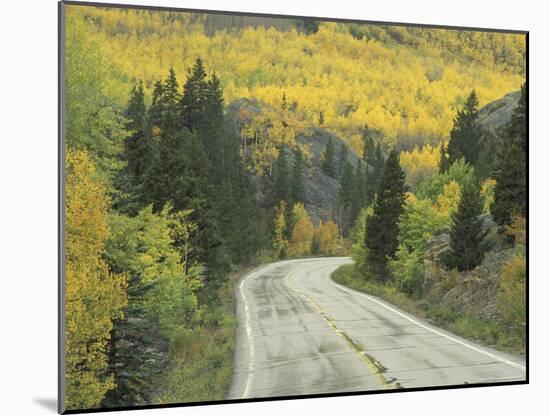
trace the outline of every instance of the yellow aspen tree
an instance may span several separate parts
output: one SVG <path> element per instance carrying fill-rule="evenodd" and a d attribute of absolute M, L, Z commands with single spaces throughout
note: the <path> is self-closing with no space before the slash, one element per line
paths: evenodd
<path fill-rule="evenodd" d="M 314 233 L 314 227 L 310 220 L 309 216 L 302 203 L 296 203 L 293 207 L 292 213 L 294 226 L 292 230 L 288 251 L 290 256 L 297 257 L 303 256 L 311 253 L 311 251 Z"/>
<path fill-rule="evenodd" d="M 339 237 L 339 233 L 337 225 L 331 220 L 325 222 L 320 222 L 318 226 L 315 230 L 315 243 L 320 254 L 327 255 L 332 255 L 336 254 L 338 247 Z"/>
<path fill-rule="evenodd" d="M 106 392 L 115 387 L 113 377 L 107 373 L 107 346 L 114 319 L 123 317 L 122 310 L 127 303 L 125 275 L 111 273 L 102 257 L 106 241 L 109 236 L 108 218 L 109 208 L 109 201 L 104 184 L 99 179 L 86 151 L 67 151 L 66 207 L 66 330 L 65 334 L 66 348 L 66 404 L 69 409 L 98 407 Z"/>
<path fill-rule="evenodd" d="M 283 258 L 287 255 L 288 242 L 285 236 L 287 231 L 287 226 L 285 216 L 286 208 L 286 204 L 284 200 L 281 200 L 279 206 L 276 210 L 275 221 L 275 233 L 273 242 L 273 246 L 275 257 L 279 258 Z"/>

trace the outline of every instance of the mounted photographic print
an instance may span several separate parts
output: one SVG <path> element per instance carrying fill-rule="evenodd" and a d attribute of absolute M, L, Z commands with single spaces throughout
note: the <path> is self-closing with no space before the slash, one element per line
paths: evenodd
<path fill-rule="evenodd" d="M 527 311 L 528 137 L 527 32 L 161 8 L 66 1 L 60 3 L 60 338 L 59 411 L 69 413 L 279 399 L 528 383 Z"/>

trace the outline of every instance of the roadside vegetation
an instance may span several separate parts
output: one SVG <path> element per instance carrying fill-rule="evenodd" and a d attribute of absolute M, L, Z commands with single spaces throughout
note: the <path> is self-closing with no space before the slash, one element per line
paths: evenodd
<path fill-rule="evenodd" d="M 477 122 L 477 98 L 472 91 L 463 109 L 459 110 L 447 144 L 441 146 L 439 171 L 411 187 L 406 184 L 404 172 L 394 151 L 388 155 L 374 201 L 360 211 L 352 232 L 354 266 L 343 266 L 334 276 L 336 280 L 353 288 L 379 296 L 414 314 L 424 317 L 456 333 L 505 350 L 521 353 L 525 352 L 526 286 L 526 149 L 526 91 L 524 87 L 510 121 L 499 133 L 501 142 L 492 170 L 486 171 L 487 160 L 481 145 L 482 132 Z M 469 292 L 473 297 L 471 283 L 480 287 L 495 286 L 495 293 L 481 300 L 496 306 L 496 313 L 473 312 L 452 302 L 446 295 L 451 292 L 460 297 Z M 495 271 L 493 263 L 485 261 L 490 253 L 505 255 Z"/>
<path fill-rule="evenodd" d="M 524 331 L 525 308 L 520 305 L 515 315 L 516 321 L 506 318 L 490 321 L 460 312 L 448 306 L 437 304 L 431 304 L 420 298 L 413 298 L 399 290 L 394 284 L 380 284 L 366 280 L 353 265 L 343 265 L 331 276 L 336 282 L 364 293 L 378 297 L 392 304 L 413 315 L 421 318 L 437 326 L 450 331 L 458 335 L 491 347 L 495 347 L 504 351 L 521 354 L 525 354 L 525 338 Z M 513 306 L 515 299 L 519 298 L 526 293 L 520 291 L 515 293 L 507 298 L 507 307 Z"/>

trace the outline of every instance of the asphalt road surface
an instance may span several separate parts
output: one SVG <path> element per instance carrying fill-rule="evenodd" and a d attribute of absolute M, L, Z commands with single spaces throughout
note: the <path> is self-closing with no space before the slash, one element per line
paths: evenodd
<path fill-rule="evenodd" d="M 341 265 L 353 262 L 348 258 L 322 258 L 316 259 L 282 261 L 261 267 L 243 278 L 237 288 L 239 326 L 235 356 L 235 371 L 228 399 L 239 399 L 404 388 L 517 381 L 526 379 L 525 364 L 523 359 L 490 349 L 456 336 L 414 317 L 375 297 L 360 293 L 335 283 L 330 277 L 331 273 Z"/>

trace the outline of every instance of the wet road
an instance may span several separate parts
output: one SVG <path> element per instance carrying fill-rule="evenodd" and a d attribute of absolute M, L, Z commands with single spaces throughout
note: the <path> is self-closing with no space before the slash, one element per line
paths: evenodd
<path fill-rule="evenodd" d="M 523 359 L 480 346 L 446 332 L 404 312 L 377 298 L 360 293 L 337 284 L 330 277 L 331 273 L 340 266 L 351 262 L 350 258 L 322 258 L 316 259 L 283 261 L 262 267 L 244 277 L 237 290 L 239 324 L 235 357 L 235 371 L 228 399 L 234 399 L 375 390 L 380 389 L 454 385 L 468 383 L 487 383 L 525 380 L 525 363 Z"/>

